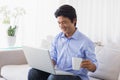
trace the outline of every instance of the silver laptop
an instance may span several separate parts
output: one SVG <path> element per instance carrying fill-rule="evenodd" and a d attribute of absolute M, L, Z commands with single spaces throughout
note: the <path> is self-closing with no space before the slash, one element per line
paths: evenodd
<path fill-rule="evenodd" d="M 26 58 L 29 65 L 30 66 L 33 68 L 43 71 L 53 74 L 58 75 L 74 75 L 72 73 L 59 70 L 54 68 L 50 55 L 49 50 L 44 49 L 40 49 L 26 46 L 23 46 L 23 50 Z"/>

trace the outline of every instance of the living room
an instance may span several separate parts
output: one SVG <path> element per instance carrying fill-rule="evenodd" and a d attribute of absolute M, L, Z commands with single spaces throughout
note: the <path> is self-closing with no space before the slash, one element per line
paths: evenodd
<path fill-rule="evenodd" d="M 94 74 L 90 73 L 90 77 L 91 76 L 95 78 L 99 78 L 96 80 L 102 80 L 100 79 L 109 80 L 119 80 L 120 66 L 119 62 L 120 54 L 120 45 L 119 47 L 120 41 L 120 22 L 120 0 L 48 0 L 18 0 L 20 1 L 13 0 L 0 0 L 0 40 L 0 63 L 1 71 L 3 71 L 1 76 L 5 79 L 8 80 L 26 80 L 28 71 L 30 67 L 28 67 L 27 62 L 24 56 L 24 53 L 22 49 L 22 45 L 26 45 L 31 46 L 37 48 L 44 48 L 49 49 L 50 45 L 53 40 L 53 39 L 60 31 L 58 23 L 54 15 L 55 10 L 61 5 L 64 4 L 69 4 L 73 6 L 76 10 L 77 14 L 77 23 L 76 27 L 84 34 L 90 38 L 95 44 L 96 54 L 98 59 L 101 62 L 99 70 L 102 72 L 98 71 Z M 10 28 L 10 26 L 14 27 L 16 26 L 15 36 L 15 40 L 13 44 L 10 44 L 8 40 L 8 28 Z M 20 70 L 19 69 L 26 71 L 24 76 L 18 71 L 16 70 Z M 16 72 L 12 74 L 8 74 L 12 71 L 10 70 L 14 71 L 15 69 Z M 14 77 L 12 76 L 17 76 L 19 79 Z M 112 74 L 112 72 L 114 76 L 108 74 Z M 15 14 L 18 12 L 17 16 Z M 102 54 L 97 54 L 97 53 L 101 53 Z M 17 73 L 18 72 L 19 77 L 17 74 Z M 96 79 L 92 79 L 90 80 L 94 80 Z M 19 55 L 19 58 L 15 58 L 18 57 Z M 6 16 L 7 13 L 7 18 Z M 16 54 L 19 53 L 21 54 Z M 109 61 L 111 62 L 106 62 Z M 111 66 L 114 65 L 113 67 Z"/>

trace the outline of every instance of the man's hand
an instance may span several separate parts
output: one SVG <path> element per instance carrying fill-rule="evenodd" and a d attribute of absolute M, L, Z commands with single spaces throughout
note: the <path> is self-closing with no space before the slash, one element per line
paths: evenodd
<path fill-rule="evenodd" d="M 52 58 L 52 62 L 55 67 L 56 63 Z"/>
<path fill-rule="evenodd" d="M 96 69 L 96 65 L 94 64 L 89 60 L 83 60 L 81 63 L 80 67 L 83 68 L 85 68 L 92 72 L 94 72 Z"/>

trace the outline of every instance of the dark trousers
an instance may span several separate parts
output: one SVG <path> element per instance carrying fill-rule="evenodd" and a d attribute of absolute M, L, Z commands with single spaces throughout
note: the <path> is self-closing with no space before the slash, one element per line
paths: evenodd
<path fill-rule="evenodd" d="M 30 70 L 28 74 L 28 80 L 81 80 L 78 76 L 64 75 L 53 75 L 49 73 L 44 72 L 33 68 L 31 69 Z"/>

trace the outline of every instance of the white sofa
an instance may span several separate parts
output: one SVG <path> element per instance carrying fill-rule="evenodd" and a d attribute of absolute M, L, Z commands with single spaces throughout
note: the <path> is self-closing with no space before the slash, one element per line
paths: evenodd
<path fill-rule="evenodd" d="M 108 45 L 100 46 L 96 46 L 96 55 L 99 62 L 99 66 L 96 72 L 94 73 L 89 72 L 91 73 L 89 73 L 90 79 L 91 80 L 120 80 L 120 75 L 119 77 L 120 71 L 120 47 L 115 44 L 110 44 Z M 0 80 L 27 80 L 27 78 L 28 72 L 30 68 L 27 64 L 27 61 L 26 60 L 23 52 L 22 49 L 18 49 L 18 50 L 0 51 L 0 61 L 1 73 L 1 77 L 2 77 L 4 78 L 0 78 Z"/>

